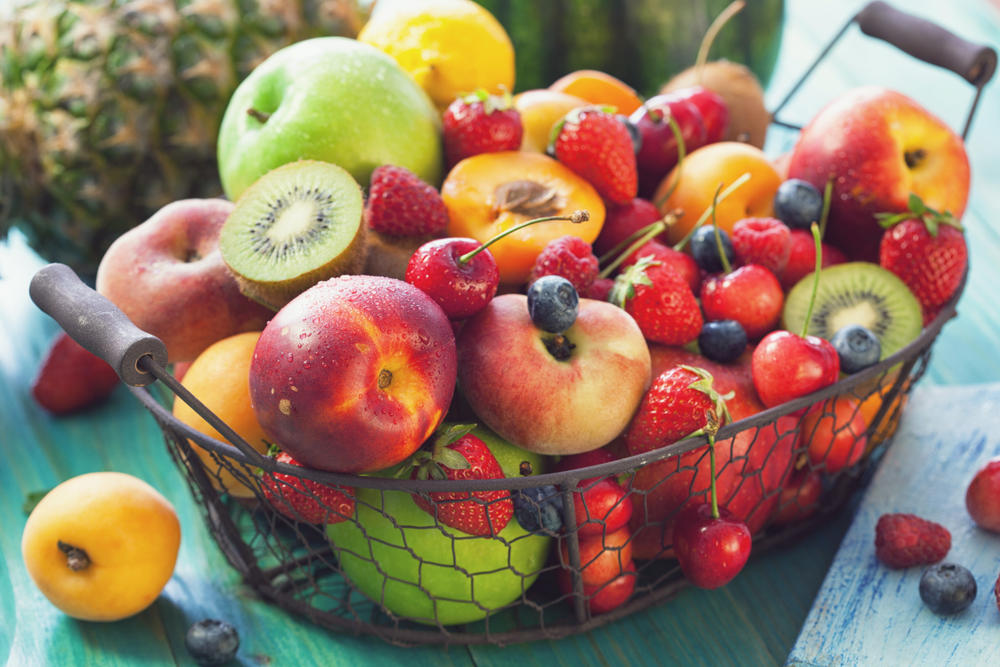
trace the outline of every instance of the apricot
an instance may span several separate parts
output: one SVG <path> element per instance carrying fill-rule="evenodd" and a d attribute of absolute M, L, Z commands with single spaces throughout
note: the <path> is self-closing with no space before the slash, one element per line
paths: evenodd
<path fill-rule="evenodd" d="M 209 346 L 192 362 L 181 383 L 223 421 L 260 453 L 267 453 L 268 442 L 251 406 L 249 388 L 249 370 L 255 346 L 260 335 L 260 331 L 239 334 L 225 338 Z M 249 498 L 254 496 L 252 489 L 239 479 L 208 450 L 189 440 L 190 445 L 202 462 L 213 485 L 218 490 L 228 492 L 235 497 Z M 225 442 L 229 441 L 180 398 L 174 398 L 173 413 L 175 417 L 192 428 L 210 437 Z M 251 470 L 224 456 L 228 463 L 248 479 L 252 476 Z"/>
<path fill-rule="evenodd" d="M 720 184 L 724 189 L 746 173 L 751 177 L 717 205 L 715 213 L 716 224 L 731 234 L 734 222 L 749 217 L 768 217 L 773 215 L 773 197 L 781 181 L 781 177 L 767 156 L 759 148 L 740 142 L 718 142 L 701 147 L 690 153 L 679 167 L 675 167 L 664 179 L 655 192 L 653 200 L 664 214 L 677 208 L 682 211 L 676 223 L 667 228 L 666 235 L 672 245 L 682 240 L 712 203 Z M 670 192 L 676 179 L 676 187 Z"/>
<path fill-rule="evenodd" d="M 472 238 L 484 243 L 501 232 L 529 219 L 557 215 L 569 215 L 579 209 L 590 213 L 586 222 L 552 221 L 532 225 L 503 238 L 488 248 L 497 261 L 501 285 L 520 286 L 526 281 L 537 256 L 549 241 L 565 235 L 574 235 L 591 244 L 599 233 L 605 218 L 605 205 L 592 185 L 560 163 L 544 154 L 518 151 L 507 151 L 481 154 L 465 159 L 454 166 L 442 184 L 441 193 L 449 212 L 448 235 Z"/>
<path fill-rule="evenodd" d="M 73 477 L 54 488 L 38 503 L 27 520 L 22 536 L 22 556 L 31 579 L 50 602 L 72 618 L 94 621 L 115 621 L 139 613 L 153 603 L 172 576 L 180 544 L 180 524 L 174 508 L 157 490 L 141 479 L 120 472 L 94 472 Z"/>
<path fill-rule="evenodd" d="M 513 97 L 513 106 L 520 113 L 523 129 L 522 141 L 520 150 L 541 153 L 546 153 L 553 125 L 573 109 L 588 105 L 587 101 L 579 97 L 550 89 L 534 89 L 521 92 Z"/>
<path fill-rule="evenodd" d="M 642 105 L 642 100 L 633 88 L 619 79 L 602 71 L 590 69 L 585 69 L 571 72 L 559 78 L 549 86 L 550 90 L 567 93 L 584 99 L 592 104 L 607 105 L 614 107 L 617 113 L 628 115 L 637 109 Z"/>

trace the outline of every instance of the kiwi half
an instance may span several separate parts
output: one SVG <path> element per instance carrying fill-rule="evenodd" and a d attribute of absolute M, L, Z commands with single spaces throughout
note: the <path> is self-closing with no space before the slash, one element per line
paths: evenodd
<path fill-rule="evenodd" d="M 342 274 L 359 273 L 364 266 L 367 249 L 362 221 L 364 202 L 361 187 L 347 171 L 335 164 L 310 160 L 302 160 L 278 167 L 264 174 L 242 194 L 220 232 L 219 247 L 224 260 L 236 277 L 242 293 L 276 311 L 298 294 L 319 281 Z"/>
<path fill-rule="evenodd" d="M 878 265 L 867 262 L 851 262 L 828 267 L 821 271 L 817 294 L 807 333 L 829 340 L 841 328 L 849 324 L 857 324 L 867 327 L 880 339 L 882 359 L 889 356 L 916 338 L 922 329 L 922 312 L 919 302 L 906 285 L 894 274 Z M 788 293 L 783 310 L 783 327 L 797 334 L 802 332 L 813 287 L 813 273 L 798 282 Z"/>

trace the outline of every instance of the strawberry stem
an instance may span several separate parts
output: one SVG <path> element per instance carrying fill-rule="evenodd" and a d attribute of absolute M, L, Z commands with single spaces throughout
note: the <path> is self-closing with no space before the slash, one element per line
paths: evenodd
<path fill-rule="evenodd" d="M 484 250 L 495 242 L 528 226 L 543 222 L 558 220 L 568 221 L 578 224 L 589 220 L 589 212 L 585 210 L 577 210 L 567 216 L 548 216 L 532 219 L 513 226 L 496 235 L 477 248 L 461 256 L 457 260 L 458 264 L 464 264 L 470 261 L 475 255 Z"/>
<path fill-rule="evenodd" d="M 751 178 L 750 172 L 746 172 L 719 193 L 711 206 L 705 210 L 689 231 L 673 248 L 679 251 L 683 249 L 695 232 L 710 216 L 714 215 L 714 211 L 715 207 Z"/>
<path fill-rule="evenodd" d="M 675 177 L 665 193 L 653 203 L 658 209 L 666 202 L 676 189 L 680 182 L 683 163 L 686 157 L 686 144 L 679 125 L 671 114 L 667 118 L 668 124 L 674 135 L 677 145 L 677 153 L 678 157 L 677 162 L 674 168 Z"/>
<path fill-rule="evenodd" d="M 696 72 L 696 80 L 699 85 L 702 83 L 702 69 L 706 61 L 711 47 L 717 35 L 728 21 L 745 7 L 745 0 L 736 0 L 729 5 L 713 20 L 702 39 L 697 53 L 695 62 Z"/>
<path fill-rule="evenodd" d="M 805 321 L 803 325 L 802 338 L 807 336 L 812 313 L 817 296 L 820 279 L 820 274 L 822 266 L 822 248 L 820 228 L 814 221 L 810 228 L 814 241 L 815 253 L 816 254 L 812 292 L 806 313 Z"/>

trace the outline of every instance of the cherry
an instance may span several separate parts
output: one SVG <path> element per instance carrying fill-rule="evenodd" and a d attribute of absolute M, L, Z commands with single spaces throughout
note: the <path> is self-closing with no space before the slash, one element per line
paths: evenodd
<path fill-rule="evenodd" d="M 673 526 L 673 548 L 682 572 L 691 583 L 701 588 L 714 589 L 722 586 L 730 581 L 742 570 L 750 555 L 752 543 L 752 536 L 746 523 L 735 518 L 727 509 L 718 507 L 715 473 L 715 433 L 719 427 L 717 419 L 711 411 L 705 430 L 708 434 L 711 478 L 710 503 L 689 503 L 678 513 Z"/>
<path fill-rule="evenodd" d="M 867 423 L 859 408 L 859 402 L 855 398 L 848 396 L 837 396 L 822 403 L 812 406 L 802 419 L 800 432 L 801 444 L 807 446 L 808 459 L 815 467 L 828 473 L 833 474 L 856 463 L 864 453 L 867 442 L 866 432 Z"/>
<path fill-rule="evenodd" d="M 581 577 L 585 586 L 601 587 L 617 578 L 633 567 L 631 530 L 626 526 L 612 533 L 606 533 L 580 538 L 579 543 Z M 568 540 L 564 538 L 560 540 L 560 561 L 562 568 L 567 570 L 571 567 Z"/>
<path fill-rule="evenodd" d="M 769 269 L 757 264 L 747 264 L 728 273 L 710 276 L 703 281 L 700 292 L 700 297 L 706 321 L 734 320 L 740 323 L 751 341 L 758 339 L 774 329 L 780 319 L 784 302 L 784 293 L 777 278 Z"/>
<path fill-rule="evenodd" d="M 607 208 L 605 221 L 598 236 L 593 243 L 594 252 L 599 255 L 603 255 L 633 234 L 661 219 L 663 215 L 655 205 L 647 199 L 639 198 L 634 198 L 631 202 L 621 205 L 610 204 Z"/>
<path fill-rule="evenodd" d="M 609 478 L 590 478 L 578 482 L 578 492 L 574 493 L 574 505 L 578 534 L 581 538 L 615 532 L 628 524 L 633 512 L 633 503 L 631 495 L 616 480 Z"/>
<path fill-rule="evenodd" d="M 822 491 L 822 479 L 819 473 L 810 468 L 806 467 L 792 473 L 782 486 L 776 512 L 772 519 L 773 523 L 777 525 L 784 525 L 791 524 L 809 517 L 816 511 Z"/>
<path fill-rule="evenodd" d="M 790 246 L 788 259 L 780 277 L 782 286 L 785 290 L 789 290 L 800 280 L 814 270 L 816 254 L 815 246 L 809 230 L 793 229 L 790 233 Z M 846 255 L 837 248 L 826 243 L 821 243 L 821 268 L 843 263 L 847 261 Z"/>
<path fill-rule="evenodd" d="M 786 330 L 775 330 L 765 336 L 753 351 L 751 362 L 752 380 L 762 403 L 767 407 L 772 407 L 815 391 L 836 382 L 839 377 L 840 367 L 839 356 L 832 344 L 822 338 L 808 335 L 808 327 L 818 289 L 821 265 L 818 259 L 814 271 L 813 289 L 802 334 L 798 335 Z M 812 230 L 817 258 L 821 257 L 819 225 L 813 223 Z"/>
<path fill-rule="evenodd" d="M 611 581 L 598 585 L 584 583 L 583 591 L 590 613 L 594 615 L 608 612 L 618 607 L 630 598 L 634 591 L 637 578 L 637 573 L 634 561 L 630 561 L 622 567 L 622 574 Z M 560 589 L 563 595 L 569 595 L 573 594 L 572 579 L 569 570 L 561 569 L 558 578 Z"/>
<path fill-rule="evenodd" d="M 986 463 L 975 475 L 967 488 L 965 500 L 967 509 L 974 522 L 980 527 L 993 532 L 1000 532 L 1000 458 L 995 458 Z"/>
<path fill-rule="evenodd" d="M 722 140 L 728 128 L 729 120 L 729 110 L 724 99 L 717 93 L 701 85 L 696 85 L 671 91 L 672 95 L 689 102 L 696 107 L 700 114 L 705 128 L 705 144 L 714 143 Z"/>
<path fill-rule="evenodd" d="M 686 153 L 706 144 L 706 129 L 698 107 L 690 101 L 671 93 L 665 93 L 650 98 L 629 116 L 629 122 L 638 129 L 641 139 L 641 146 L 636 155 L 639 178 L 639 194 L 647 198 L 654 193 L 662 180 Z"/>
<path fill-rule="evenodd" d="M 549 216 L 533 219 L 513 226 L 496 235 L 483 244 L 473 239 L 452 237 L 432 240 L 420 246 L 411 257 L 405 270 L 405 280 L 423 291 L 439 304 L 450 319 L 459 320 L 469 317 L 483 308 L 496 294 L 499 282 L 499 271 L 494 257 L 486 249 L 496 241 L 527 226 L 553 220 L 567 220 L 577 223 L 589 220 L 589 213 L 581 210 L 566 216 Z"/>

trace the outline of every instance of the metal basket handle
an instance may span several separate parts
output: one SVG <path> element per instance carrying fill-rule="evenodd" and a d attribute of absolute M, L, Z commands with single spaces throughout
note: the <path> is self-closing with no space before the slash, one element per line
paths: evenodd
<path fill-rule="evenodd" d="M 159 338 L 140 329 L 112 302 L 85 284 L 69 266 L 53 262 L 35 273 L 29 285 L 29 297 L 44 312 L 53 317 L 76 342 L 111 365 L 126 384 L 135 387 L 144 387 L 159 379 L 239 450 L 255 465 L 267 464 L 267 460 L 177 381 L 165 368 L 168 359 L 165 345 Z"/>
<path fill-rule="evenodd" d="M 957 74 L 974 86 L 975 92 L 961 134 L 962 138 L 966 139 L 983 88 L 995 73 L 998 57 L 996 51 L 991 47 L 971 42 L 930 21 L 904 12 L 880 0 L 875 0 L 864 7 L 845 24 L 823 49 L 772 112 L 772 122 L 777 125 L 797 130 L 801 126 L 778 120 L 776 117 L 852 24 L 857 23 L 863 33 L 893 45 L 905 53 L 926 63 L 944 68 Z"/>

